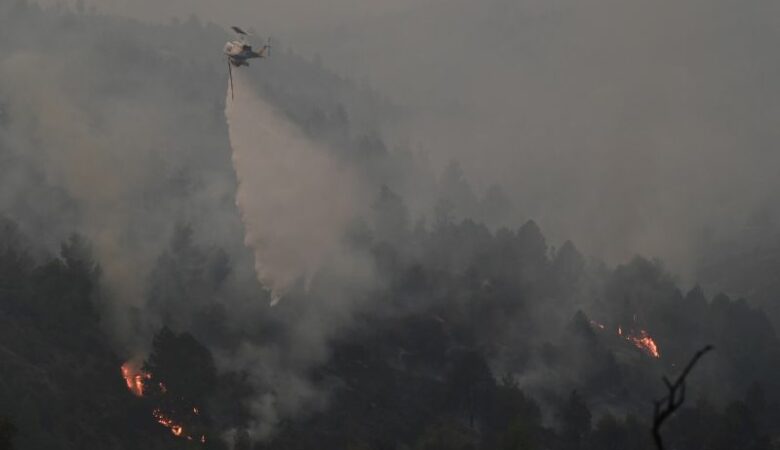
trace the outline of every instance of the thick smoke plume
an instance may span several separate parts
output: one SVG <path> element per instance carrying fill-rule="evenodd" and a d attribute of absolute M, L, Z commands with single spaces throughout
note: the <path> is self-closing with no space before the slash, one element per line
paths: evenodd
<path fill-rule="evenodd" d="M 326 360 L 328 340 L 356 307 L 342 291 L 344 280 L 350 279 L 349 286 L 367 278 L 364 265 L 358 262 L 359 258 L 344 245 L 344 236 L 353 220 L 364 212 L 360 206 L 366 204 L 355 168 L 338 159 L 325 147 L 306 137 L 301 130 L 284 118 L 281 113 L 255 93 L 255 88 L 242 71 L 233 71 L 235 92 L 228 91 L 225 113 L 227 120 L 234 167 L 238 184 L 236 201 L 245 229 L 245 244 L 254 251 L 256 273 L 260 282 L 271 290 L 273 305 L 301 283 L 307 288 L 310 283 L 318 283 L 316 296 L 305 295 L 307 301 L 299 304 L 295 318 L 286 323 L 288 339 L 285 344 L 259 346 L 247 343 L 237 351 L 218 356 L 223 367 L 250 373 L 252 382 L 260 394 L 247 401 L 253 417 L 250 432 L 254 439 L 265 439 L 272 435 L 280 420 L 323 407 L 327 395 L 310 384 L 304 375 L 309 368 Z M 339 280 L 327 287 L 316 281 L 315 274 L 332 281 Z"/>
<path fill-rule="evenodd" d="M 314 272 L 329 259 L 337 256 L 344 231 L 355 215 L 355 204 L 360 204 L 356 177 L 350 168 L 329 156 L 325 149 L 305 137 L 301 131 L 284 119 L 267 103 L 255 95 L 250 84 L 240 72 L 235 71 L 235 97 L 228 91 L 226 111 L 234 165 L 238 181 L 237 201 L 246 230 L 246 244 L 255 252 L 255 266 L 259 280 L 271 289 L 276 302 L 298 280 L 309 281 Z"/>

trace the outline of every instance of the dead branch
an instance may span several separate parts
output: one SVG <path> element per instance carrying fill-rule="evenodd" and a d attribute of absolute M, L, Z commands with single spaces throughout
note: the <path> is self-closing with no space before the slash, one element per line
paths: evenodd
<path fill-rule="evenodd" d="M 682 406 L 685 400 L 686 384 L 686 378 L 700 358 L 705 354 L 713 349 L 712 345 L 708 345 L 696 353 L 683 371 L 673 384 L 665 375 L 662 379 L 668 390 L 668 395 L 654 402 L 653 434 L 656 446 L 660 450 L 664 450 L 664 446 L 660 432 L 661 425 Z"/>

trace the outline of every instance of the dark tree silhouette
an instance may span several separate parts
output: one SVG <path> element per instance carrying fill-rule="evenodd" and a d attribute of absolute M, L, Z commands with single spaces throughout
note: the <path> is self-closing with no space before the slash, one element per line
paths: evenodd
<path fill-rule="evenodd" d="M 12 450 L 14 447 L 12 442 L 14 437 L 17 432 L 16 427 L 7 419 L 0 417 L 0 450 Z"/>
<path fill-rule="evenodd" d="M 577 391 L 573 391 L 568 400 L 562 407 L 559 413 L 559 419 L 561 423 L 561 439 L 567 449 L 578 449 L 583 447 L 591 428 L 592 415 L 585 402 Z"/>
<path fill-rule="evenodd" d="M 210 424 L 210 415 L 203 409 L 207 401 L 214 392 L 217 384 L 217 374 L 213 359 L 209 350 L 201 344 L 189 333 L 176 334 L 165 326 L 155 335 L 152 352 L 144 365 L 144 370 L 152 375 L 148 390 L 150 398 L 159 412 L 179 424 L 183 424 L 186 433 L 198 436 L 204 433 Z"/>
<path fill-rule="evenodd" d="M 473 430 L 476 419 L 483 416 L 493 387 L 494 381 L 486 362 L 480 353 L 475 351 L 469 351 L 458 359 L 448 378 L 450 397 L 455 400 L 455 407 L 466 413 L 469 425 Z"/>
<path fill-rule="evenodd" d="M 667 396 L 655 402 L 654 408 L 653 427 L 652 431 L 656 445 L 659 450 L 664 450 L 664 444 L 660 433 L 660 429 L 664 422 L 672 416 L 683 404 L 685 400 L 686 384 L 686 379 L 689 374 L 695 365 L 703 355 L 712 350 L 712 346 L 708 345 L 696 353 L 674 383 L 664 376 L 663 380 L 669 392 Z"/>

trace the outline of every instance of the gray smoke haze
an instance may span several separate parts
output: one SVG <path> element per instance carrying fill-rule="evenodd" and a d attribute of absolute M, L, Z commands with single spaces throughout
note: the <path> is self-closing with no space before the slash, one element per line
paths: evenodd
<path fill-rule="evenodd" d="M 278 421 L 323 404 L 327 394 L 308 385 L 305 373 L 328 358 L 328 342 L 341 327 L 350 322 L 361 297 L 352 293 L 373 284 L 371 264 L 344 246 L 345 233 L 352 219 L 365 211 L 373 192 L 363 190 L 352 167 L 315 142 L 257 95 L 258 88 L 236 72 L 237 102 L 229 102 L 230 131 L 226 122 L 224 87 L 228 79 L 223 60 L 200 50 L 228 38 L 224 30 L 191 22 L 174 29 L 142 25 L 113 18 L 64 12 L 42 13 L 37 9 L 0 4 L 0 136 L 0 213 L 19 223 L 45 252 L 56 254 L 59 244 L 74 232 L 86 236 L 103 271 L 103 319 L 121 354 L 141 359 L 157 329 L 164 324 L 180 331 L 191 331 L 211 347 L 222 370 L 246 370 L 261 397 L 246 399 L 256 417 L 253 433 L 258 438 L 271 434 Z M 250 336 L 229 348 L 221 348 L 202 322 L 216 313 L 231 333 Z M 269 313 L 264 287 L 298 300 L 292 310 Z M 261 339 L 267 317 L 283 336 L 275 340 Z M 294 56 L 280 52 L 276 59 L 282 68 L 302 62 Z M 255 262 L 264 285 L 257 284 L 246 242 L 256 253 Z M 50 34 L 23 38 L 23 30 L 46 27 Z M 318 79 L 310 64 L 301 66 L 302 76 Z M 312 286 L 313 295 L 297 287 L 297 282 Z M 231 163 L 231 141 L 235 148 L 234 161 L 241 184 Z"/>
<path fill-rule="evenodd" d="M 107 303 L 109 327 L 120 344 L 136 348 L 144 346 L 149 336 L 138 336 L 124 308 L 144 308 L 149 271 L 178 223 L 201 222 L 199 240 L 222 246 L 240 260 L 236 231 L 241 229 L 233 204 L 234 186 L 223 114 L 201 108 L 212 97 L 218 105 L 222 96 L 201 92 L 184 96 L 164 84 L 173 67 L 163 60 L 139 61 L 128 55 L 149 47 L 137 42 L 130 44 L 118 28 L 113 38 L 92 23 L 82 31 L 71 28 L 65 23 L 53 23 L 52 33 L 59 34 L 59 39 L 9 37 L 0 55 L 0 99 L 5 120 L 0 135 L 2 150 L 0 210 L 36 236 L 37 244 L 53 254 L 69 233 L 80 233 L 88 238 L 103 271 L 106 293 L 117 302 Z M 23 29 L 36 18 L 3 6 L 0 11 L 8 24 L 5 32 Z M 157 65 L 158 70 L 139 77 L 143 64 Z M 123 52 L 106 53 L 105 49 L 123 47 Z M 180 131 L 175 140 L 170 130 Z"/>
<path fill-rule="evenodd" d="M 354 33 L 363 37 L 338 45 L 338 32 L 332 36 L 334 64 L 357 54 L 368 78 L 413 106 L 412 120 L 404 128 L 443 165 L 450 158 L 459 159 L 469 177 L 481 184 L 498 183 L 508 190 L 519 218 L 532 217 L 555 239 L 571 238 L 588 253 L 619 261 L 637 252 L 663 258 L 677 271 L 689 270 L 695 259 L 696 238 L 706 230 L 716 234 L 737 232 L 754 211 L 772 205 L 772 169 L 778 162 L 777 152 L 770 150 L 777 141 L 778 92 L 770 81 L 779 68 L 771 43 L 777 40 L 777 5 L 767 1 L 746 5 L 728 1 L 668 3 L 601 1 L 577 2 L 479 2 L 455 1 L 420 6 L 417 11 L 375 21 Z"/>
<path fill-rule="evenodd" d="M 131 194 L 131 186 L 142 184 L 143 168 L 138 167 L 142 160 L 137 154 L 121 151 L 125 148 L 116 140 L 122 137 L 90 126 L 94 119 L 77 107 L 78 101 L 64 85 L 67 76 L 58 62 L 47 59 L 45 55 L 32 53 L 18 53 L 4 60 L 0 72 L 7 89 L 7 100 L 11 106 L 9 112 L 14 118 L 9 131 L 18 136 L 35 136 L 35 140 L 21 149 L 23 153 L 15 155 L 42 170 L 41 176 L 46 184 L 60 187 L 78 203 L 80 212 L 76 223 L 66 223 L 54 239 L 63 237 L 69 227 L 80 230 L 92 240 L 97 257 L 102 263 L 107 283 L 121 301 L 135 306 L 142 300 L 142 273 L 134 268 L 150 264 L 148 248 L 131 251 L 125 246 L 127 227 L 131 220 L 131 211 L 127 210 L 125 202 Z M 41 211 L 55 225 L 62 217 L 49 216 L 53 211 Z M 125 167 L 123 174 L 117 174 L 116 167 Z"/>
<path fill-rule="evenodd" d="M 100 0 L 83 3 L 95 7 L 102 12 L 156 22 L 166 22 L 196 14 L 202 18 L 226 26 L 234 23 L 238 20 L 258 29 L 271 29 L 286 34 L 324 29 L 395 12 L 408 10 L 421 2 L 410 0 L 332 0 L 327 3 L 309 0 L 299 1 L 265 0 L 261 1 L 243 0 L 235 0 L 228 2 L 219 2 L 211 0 L 170 0 L 162 3 L 151 0 Z M 75 1 L 58 2 L 57 0 L 43 0 L 40 4 L 49 5 L 64 3 L 74 5 Z"/>
<path fill-rule="evenodd" d="M 342 244 L 348 225 L 364 211 L 365 197 L 352 168 L 341 163 L 328 153 L 327 149 L 304 136 L 302 131 L 283 119 L 270 105 L 256 96 L 254 87 L 241 70 L 236 70 L 234 77 L 236 95 L 228 89 L 226 113 L 238 182 L 237 202 L 246 231 L 245 243 L 255 252 L 255 267 L 260 281 L 272 290 L 275 304 L 300 278 L 308 285 L 313 275 L 326 264 L 340 264 L 346 254 Z"/>
<path fill-rule="evenodd" d="M 325 362 L 329 354 L 328 343 L 362 305 L 353 292 L 375 285 L 372 263 L 368 257 L 349 249 L 346 240 L 347 231 L 355 220 L 368 212 L 368 188 L 361 181 L 355 167 L 338 158 L 324 146 L 308 138 L 301 129 L 287 120 L 282 113 L 256 94 L 257 87 L 248 79 L 247 68 L 233 71 L 234 93 L 228 89 L 225 110 L 238 185 L 236 202 L 245 227 L 245 242 L 254 252 L 258 280 L 272 291 L 272 307 L 290 293 L 299 302 L 292 316 L 284 320 L 289 340 L 283 345 L 244 343 L 235 351 L 219 354 L 222 367 L 251 374 L 252 383 L 261 395 L 247 400 L 254 419 L 250 428 L 253 439 L 266 439 L 272 435 L 281 420 L 317 411 L 327 403 L 327 393 L 313 386 L 304 375 L 316 365 Z"/>
<path fill-rule="evenodd" d="M 585 2 L 492 0 L 287 2 L 133 1 L 92 2 L 100 11 L 167 23 L 170 17 L 186 18 L 174 31 L 187 32 L 192 12 L 207 21 L 251 27 L 322 59 L 324 66 L 363 80 L 401 105 L 401 113 L 387 116 L 380 133 L 393 148 L 407 143 L 428 156 L 439 181 L 387 176 L 418 216 L 429 214 L 439 195 L 473 206 L 498 183 L 507 199 L 506 212 L 489 223 L 514 227 L 534 218 L 554 243 L 571 237 L 585 253 L 619 262 L 636 253 L 664 258 L 675 273 L 692 273 L 700 236 L 737 233 L 752 214 L 763 209 L 776 216 L 778 116 L 780 93 L 775 86 L 780 67 L 775 48 L 780 8 L 772 2 L 740 3 L 725 0 L 649 3 L 591 0 Z M 13 118 L 0 128 L 0 189 L 0 207 L 52 250 L 72 231 L 82 232 L 92 241 L 109 289 L 121 307 L 110 325 L 123 345 L 141 349 L 162 318 L 146 306 L 149 273 L 179 222 L 193 223 L 198 242 L 226 249 L 234 271 L 243 271 L 244 243 L 252 249 L 257 276 L 273 293 L 297 300 L 290 309 L 268 314 L 262 295 L 250 291 L 245 272 L 234 275 L 241 295 L 217 288 L 202 295 L 225 308 L 231 329 L 255 331 L 258 317 L 271 314 L 285 327 L 283 342 L 262 343 L 249 339 L 235 348 L 213 350 L 221 368 L 249 372 L 261 396 L 250 400 L 256 437 L 269 437 L 279 420 L 322 407 L 328 396 L 306 382 L 306 371 L 327 359 L 330 340 L 365 306 L 354 293 L 376 285 L 370 265 L 344 247 L 344 236 L 377 193 L 364 170 L 334 156 L 336 150 L 306 133 L 257 93 L 269 73 L 276 85 L 263 92 L 296 98 L 279 80 L 300 77 L 307 88 L 307 72 L 290 61 L 280 73 L 273 58 L 250 68 L 261 83 L 250 83 L 237 71 L 235 102 L 224 103 L 225 68 L 219 54 L 226 32 L 208 25 L 199 41 L 177 40 L 150 25 L 143 40 L 115 21 L 81 35 L 66 21 L 40 35 L 28 36 L 26 29 L 0 30 L 0 42 L 12 42 L 0 58 L 0 111 Z M 122 314 L 133 307 L 146 323 L 134 324 Z M 370 119 L 350 110 L 350 126 Z M 403 213 L 402 230 L 415 222 Z"/>
<path fill-rule="evenodd" d="M 190 13 L 225 24 L 240 19 L 309 53 L 322 55 L 326 65 L 354 77 L 361 77 L 408 108 L 408 113 L 389 137 L 408 139 L 427 152 L 438 171 L 457 158 L 478 192 L 499 183 L 512 199 L 515 214 L 503 224 L 516 224 L 533 217 L 554 240 L 572 239 L 588 253 L 618 262 L 636 253 L 662 257 L 674 270 L 689 274 L 696 259 L 698 239 L 702 234 L 718 236 L 741 232 L 746 220 L 757 211 L 774 210 L 777 128 L 774 122 L 780 103 L 773 81 L 780 67 L 773 47 L 778 38 L 778 4 L 765 1 L 746 4 L 727 0 L 648 3 L 595 0 L 583 2 L 523 0 L 393 2 L 389 1 L 353 2 L 167 2 L 161 10 L 157 3 L 112 1 L 96 4 L 105 11 L 118 11 L 148 20 L 168 20 L 172 16 L 186 17 Z"/>

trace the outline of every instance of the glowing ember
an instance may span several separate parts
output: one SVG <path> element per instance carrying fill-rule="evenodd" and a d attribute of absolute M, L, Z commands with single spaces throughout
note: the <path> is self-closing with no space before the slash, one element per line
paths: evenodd
<path fill-rule="evenodd" d="M 121 366 L 121 372 L 128 388 L 136 397 L 143 397 L 149 382 L 153 379 L 152 374 L 145 372 L 139 368 L 138 364 L 128 361 Z M 191 435 L 186 434 L 183 425 L 178 423 L 168 416 L 160 409 L 157 408 L 152 411 L 152 415 L 156 422 L 170 430 L 174 436 L 184 438 L 191 441 L 197 439 Z M 164 383 L 158 381 L 159 392 L 154 395 L 165 395 L 168 391 Z M 200 409 L 193 406 L 192 411 L 194 415 L 200 415 Z M 198 439 L 201 443 L 206 443 L 206 435 L 201 435 Z"/>
<path fill-rule="evenodd" d="M 144 393 L 144 381 L 150 379 L 151 375 L 146 373 L 135 367 L 128 361 L 122 365 L 121 370 L 123 377 L 129 390 L 136 396 L 141 397 Z"/>
<path fill-rule="evenodd" d="M 192 442 L 195 439 L 192 435 L 186 434 L 182 425 L 177 423 L 172 419 L 164 414 L 160 409 L 154 409 L 152 415 L 156 421 L 163 426 L 169 429 L 174 436 L 184 438 Z M 206 435 L 201 435 L 199 441 L 204 445 L 206 441 Z M 197 411 L 197 408 L 193 409 Z"/>
<path fill-rule="evenodd" d="M 657 345 L 653 339 L 649 335 L 646 330 L 640 330 L 639 336 L 629 336 L 628 339 L 636 346 L 655 358 L 659 358 L 660 356 Z"/>
<path fill-rule="evenodd" d="M 635 346 L 649 355 L 655 358 L 660 358 L 660 353 L 656 343 L 646 330 L 639 330 L 638 335 L 634 335 L 632 331 L 624 331 L 622 326 L 618 324 L 617 331 L 616 329 L 617 335 L 625 339 L 630 342 Z M 602 330 L 607 329 L 604 325 L 591 320 L 591 325 Z"/>
<path fill-rule="evenodd" d="M 155 409 L 152 414 L 156 421 L 165 427 L 170 429 L 173 434 L 178 437 L 182 435 L 184 430 L 182 426 L 176 423 L 171 419 L 164 415 L 159 409 Z"/>

